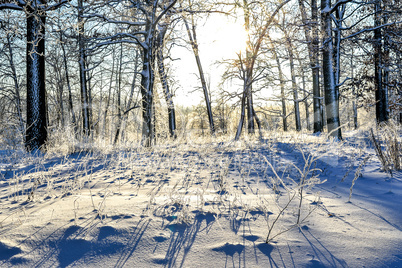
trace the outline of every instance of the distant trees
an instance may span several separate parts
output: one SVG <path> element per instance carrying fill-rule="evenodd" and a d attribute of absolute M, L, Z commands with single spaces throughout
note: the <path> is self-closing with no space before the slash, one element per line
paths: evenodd
<path fill-rule="evenodd" d="M 240 6 L 244 14 L 244 24 L 245 30 L 248 34 L 248 42 L 247 40 L 245 56 L 239 55 L 239 60 L 236 64 L 239 69 L 239 77 L 241 78 L 243 85 L 241 97 L 241 106 L 240 117 L 235 137 L 235 141 L 239 139 L 244 125 L 247 111 L 247 125 L 248 133 L 253 134 L 255 129 L 254 120 L 255 120 L 260 130 L 260 123 L 254 108 L 253 95 L 253 85 L 262 73 L 263 72 L 255 72 L 257 60 L 260 54 L 260 50 L 264 40 L 266 38 L 269 28 L 275 17 L 282 7 L 291 1 L 289 0 L 284 1 L 273 7 L 273 10 L 267 18 L 264 18 L 264 22 L 256 21 L 252 21 L 253 18 L 258 18 L 258 16 L 254 16 L 250 13 L 259 9 L 258 3 L 250 2 L 246 0 L 242 2 L 236 2 L 236 5 Z"/>
<path fill-rule="evenodd" d="M 5 41 L 1 44 L 0 53 L 0 58 L 5 59 L 0 62 L 0 84 L 2 104 L 1 104 L 3 112 L 8 112 L 11 119 L 10 122 L 17 121 L 16 126 L 17 132 L 23 136 L 25 133 L 25 122 L 23 114 L 23 86 L 24 80 L 19 72 L 19 66 L 21 61 L 18 57 L 18 52 L 22 50 L 21 45 L 16 41 L 21 38 L 23 33 L 20 28 L 16 29 L 13 26 L 19 23 L 22 24 L 23 20 L 12 18 L 11 15 L 13 11 L 7 10 L 3 10 L 5 17 L 4 21 L 0 21 L 2 24 L 3 34 L 0 38 Z M 10 111 L 5 111 L 6 107 L 9 107 Z"/>

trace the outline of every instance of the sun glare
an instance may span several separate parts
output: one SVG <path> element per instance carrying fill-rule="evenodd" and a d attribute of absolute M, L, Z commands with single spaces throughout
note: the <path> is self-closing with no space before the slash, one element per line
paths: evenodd
<path fill-rule="evenodd" d="M 247 39 L 248 37 L 243 25 L 240 20 L 228 19 L 227 17 L 219 16 L 211 17 L 208 22 L 203 26 L 205 27 L 203 30 L 206 34 L 207 43 L 213 47 L 215 51 L 210 51 L 210 52 L 219 54 L 217 58 L 223 59 L 236 58 L 239 52 L 244 52 L 246 48 Z"/>
<path fill-rule="evenodd" d="M 222 33 L 220 36 L 222 44 L 226 50 L 227 49 L 229 53 L 235 53 L 244 52 L 246 48 L 247 41 L 248 35 L 247 37 L 247 33 L 244 28 L 240 23 L 236 22 L 237 23 L 227 23 L 223 26 Z"/>

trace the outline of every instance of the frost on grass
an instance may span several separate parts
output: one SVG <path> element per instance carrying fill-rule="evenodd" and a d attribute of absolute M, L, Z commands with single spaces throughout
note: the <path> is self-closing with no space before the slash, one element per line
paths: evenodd
<path fill-rule="evenodd" d="M 299 148 L 304 159 L 300 162 L 296 159 L 283 162 L 277 153 L 277 146 L 268 141 L 261 143 L 257 142 L 230 144 L 213 144 L 162 146 L 147 150 L 136 149 L 110 152 L 105 154 L 97 152 L 80 152 L 57 157 L 35 156 L 26 155 L 25 161 L 18 158 L 6 165 L 2 181 L 9 186 L 4 188 L 3 198 L 16 203 L 43 202 L 71 196 L 74 200 L 73 211 L 77 211 L 81 199 L 87 198 L 99 217 L 107 217 L 107 202 L 115 196 L 124 196 L 146 198 L 146 204 L 142 209 L 144 215 L 151 215 L 173 219 L 178 223 L 190 223 L 198 213 L 203 213 L 231 217 L 239 210 L 264 214 L 267 220 L 276 208 L 279 215 L 283 214 L 283 205 L 287 208 L 293 200 L 300 199 L 303 188 L 319 183 L 317 169 L 311 165 L 317 160 L 309 154 L 308 159 Z M 301 206 L 298 207 L 300 217 Z"/>
<path fill-rule="evenodd" d="M 284 243 L 299 244 L 302 238 L 311 239 L 312 232 L 320 230 L 321 222 L 332 232 L 331 226 L 342 219 L 348 227 L 356 225 L 349 219 L 340 218 L 347 214 L 340 207 L 356 204 L 348 201 L 350 184 L 355 187 L 353 202 L 360 200 L 359 181 L 356 186 L 356 174 L 362 174 L 368 164 L 366 153 L 369 142 L 349 139 L 343 142 L 330 141 L 321 136 L 301 135 L 261 141 L 223 142 L 206 142 L 155 146 L 151 149 L 136 147 L 73 150 L 64 148 L 60 151 L 50 150 L 46 155 L 32 155 L 17 151 L 10 151 L 1 155 L 0 197 L 1 201 L 0 222 L 0 233 L 6 235 L 0 241 L 8 253 L 3 262 L 11 263 L 7 258 L 14 258 L 16 262 L 38 265 L 45 262 L 38 252 L 32 260 L 29 253 L 37 251 L 26 241 L 34 232 L 43 245 L 39 249 L 56 247 L 56 252 L 48 252 L 48 256 L 54 253 L 58 257 L 54 261 L 62 266 L 77 265 L 93 260 L 93 254 L 119 256 L 112 265 L 122 266 L 133 257 L 140 267 L 146 267 L 150 265 L 181 266 L 186 260 L 197 261 L 197 256 L 191 254 L 193 248 L 212 256 L 226 255 L 226 263 L 242 263 L 248 255 L 255 256 L 246 260 L 257 265 L 260 258 L 268 262 L 273 261 L 274 249 L 283 247 Z M 333 195 L 336 188 L 344 187 L 346 199 L 342 203 L 327 197 Z M 136 252 L 143 253 L 156 252 L 152 259 L 135 259 Z M 330 258 L 325 254 L 326 258 L 333 261 L 326 265 L 341 266 L 343 259 Z M 21 232 L 20 244 L 12 241 L 15 234 Z M 77 248 L 72 257 L 67 257 L 70 247 Z M 309 263 L 313 260 L 301 258 L 300 262 Z M 391 229 L 400 225 L 392 222 Z M 209 245 L 204 250 L 203 240 Z M 342 196 L 341 190 L 334 196 Z"/>

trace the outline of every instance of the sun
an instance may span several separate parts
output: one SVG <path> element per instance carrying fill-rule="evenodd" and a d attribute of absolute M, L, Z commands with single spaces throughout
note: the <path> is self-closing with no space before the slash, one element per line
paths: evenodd
<path fill-rule="evenodd" d="M 201 29 L 202 33 L 202 37 L 201 41 L 209 47 L 208 52 L 214 54 L 217 59 L 230 59 L 237 58 L 237 55 L 241 52 L 243 55 L 245 51 L 247 43 L 248 35 L 240 19 L 236 20 L 232 18 L 220 15 L 222 16 L 211 16 Z"/>
<path fill-rule="evenodd" d="M 220 35 L 221 41 L 223 44 L 224 48 L 231 52 L 237 53 L 241 52 L 245 52 L 247 44 L 248 36 L 247 32 L 245 30 L 243 25 L 238 22 L 230 22 L 230 21 L 223 25 L 222 34 Z"/>

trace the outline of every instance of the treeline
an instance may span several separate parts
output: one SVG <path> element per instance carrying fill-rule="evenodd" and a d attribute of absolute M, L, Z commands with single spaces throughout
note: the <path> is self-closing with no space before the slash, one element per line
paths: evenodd
<path fill-rule="evenodd" d="M 17 133 L 21 133 L 28 152 L 44 148 L 50 129 L 71 127 L 75 136 L 87 142 L 92 137 L 107 137 L 116 144 L 130 125 L 141 131 L 141 140 L 144 146 L 152 146 L 162 125 L 167 125 L 165 130 L 171 138 L 177 137 L 176 104 L 174 90 L 176 83 L 169 67 L 173 58 L 181 57 L 171 53 L 172 46 L 186 46 L 193 52 L 198 72 L 199 88 L 203 93 L 202 105 L 194 110 L 201 129 L 207 128 L 210 134 L 227 129 L 229 113 L 236 121 L 235 139 L 239 139 L 244 127 L 250 135 L 258 130 L 260 136 L 268 117 L 280 118 L 283 130 L 307 128 L 313 132 L 320 132 L 326 129 L 334 137 L 342 139 L 341 111 L 351 111 L 354 128 L 358 127 L 358 110 L 375 108 L 376 122 L 381 123 L 393 118 L 402 122 L 401 79 L 402 6 L 399 1 L 295 0 L 252 1 L 246 0 L 215 1 L 181 0 L 70 0 L 46 1 L 42 0 L 1 0 L 0 5 L 0 115 L 4 127 L 14 127 Z M 215 16 L 231 16 L 241 20 L 247 35 L 246 51 L 239 52 L 237 58 L 225 60 L 226 72 L 222 75 L 222 87 L 209 89 L 198 47 L 197 31 L 203 26 L 198 22 Z M 229 90 L 224 87 L 226 81 L 237 81 L 239 87 Z M 160 124 L 161 119 L 166 120 L 166 124 Z"/>

